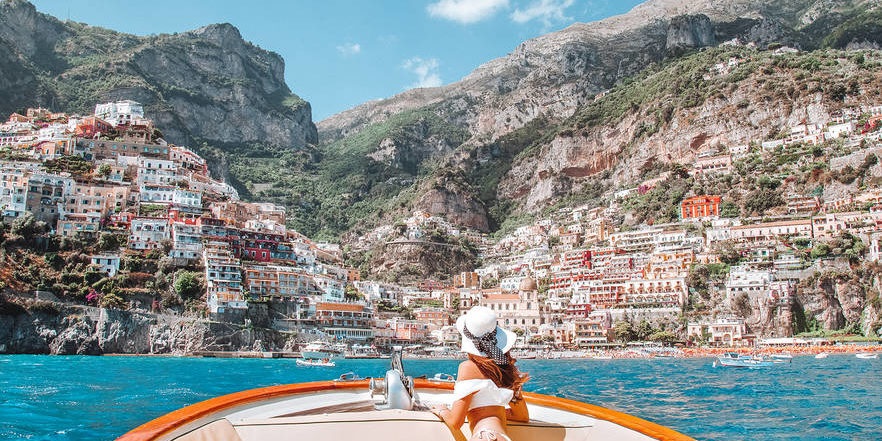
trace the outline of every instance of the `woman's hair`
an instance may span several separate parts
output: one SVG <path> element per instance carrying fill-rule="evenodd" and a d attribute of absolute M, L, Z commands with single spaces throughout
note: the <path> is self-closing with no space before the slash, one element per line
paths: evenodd
<path fill-rule="evenodd" d="M 508 358 L 508 363 L 502 366 L 498 365 L 490 358 L 468 354 L 469 359 L 476 365 L 481 373 L 496 384 L 497 386 L 512 389 L 516 389 L 529 379 L 529 375 L 523 373 L 519 371 L 515 364 L 516 360 L 508 353 L 504 355 Z"/>

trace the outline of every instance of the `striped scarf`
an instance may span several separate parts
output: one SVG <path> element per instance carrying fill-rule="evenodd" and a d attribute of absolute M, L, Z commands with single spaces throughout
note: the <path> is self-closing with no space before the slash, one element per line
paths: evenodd
<path fill-rule="evenodd" d="M 500 366 L 508 364 L 508 358 L 498 346 L 497 343 L 497 333 L 495 329 L 480 337 L 475 337 L 463 323 L 463 334 L 472 341 L 479 350 L 494 361 L 494 363 Z"/>

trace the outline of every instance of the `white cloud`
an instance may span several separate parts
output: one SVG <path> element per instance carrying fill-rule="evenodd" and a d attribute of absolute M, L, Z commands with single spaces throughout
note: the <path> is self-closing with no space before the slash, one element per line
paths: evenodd
<path fill-rule="evenodd" d="M 458 22 L 464 24 L 474 23 L 490 17 L 500 10 L 508 7 L 509 0 L 442 0 L 431 4 L 426 8 L 432 17 L 438 17 Z"/>
<path fill-rule="evenodd" d="M 572 20 L 565 15 L 565 10 L 574 4 L 574 0 L 536 0 L 529 5 L 526 9 L 516 9 L 511 15 L 511 19 L 516 22 L 522 24 L 537 19 L 541 20 L 546 27 L 553 25 L 551 24 Z"/>
<path fill-rule="evenodd" d="M 361 47 L 359 43 L 344 43 L 346 44 L 338 45 L 336 48 L 341 54 L 346 55 L 355 55 L 361 53 Z"/>
<path fill-rule="evenodd" d="M 407 60 L 402 64 L 402 68 L 413 73 L 417 76 L 417 82 L 408 87 L 412 88 L 437 87 L 443 84 L 438 72 L 439 62 L 436 58 L 424 59 L 417 56 Z"/>

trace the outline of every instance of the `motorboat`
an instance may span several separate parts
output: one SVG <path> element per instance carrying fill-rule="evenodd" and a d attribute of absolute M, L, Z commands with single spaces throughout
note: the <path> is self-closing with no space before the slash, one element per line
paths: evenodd
<path fill-rule="evenodd" d="M 339 355 L 343 352 L 333 345 L 323 341 L 314 341 L 302 348 L 300 352 L 303 359 L 329 359 Z"/>
<path fill-rule="evenodd" d="M 306 366 L 329 367 L 334 367 L 336 366 L 335 362 L 327 358 L 323 359 L 297 359 L 295 363 L 300 366 Z"/>
<path fill-rule="evenodd" d="M 821 352 L 817 354 L 816 354 L 814 358 L 819 359 L 824 359 L 829 357 L 829 353 L 825 352 Z"/>
<path fill-rule="evenodd" d="M 353 345 L 349 350 L 345 352 L 344 358 L 351 359 L 369 359 L 390 358 L 390 356 L 379 352 L 374 346 L 362 345 Z"/>
<path fill-rule="evenodd" d="M 793 358 L 792 354 L 786 353 L 779 353 L 777 354 L 773 354 L 768 357 L 772 362 L 779 363 L 791 363 Z"/>
<path fill-rule="evenodd" d="M 362 379 L 356 375 L 333 380 L 274 386 L 244 391 L 211 399 L 177 410 L 146 423 L 121 436 L 120 441 L 174 440 L 180 441 L 215 440 L 219 441 L 330 440 L 353 438 L 362 441 L 465 441 L 470 434 L 468 424 L 464 424 L 461 430 L 452 430 L 436 415 L 429 410 L 434 406 L 452 404 L 454 383 L 447 377 L 416 379 L 404 374 L 400 351 L 393 353 L 390 367 L 382 378 Z M 661 440 L 670 441 L 694 441 L 692 438 L 666 427 L 618 411 L 554 396 L 524 392 L 530 416 L 530 422 L 509 422 L 508 429 L 512 439 L 523 441 L 607 439 L 637 441 Z"/>
<path fill-rule="evenodd" d="M 855 354 L 856 359 L 857 358 L 864 359 L 877 359 L 879 354 L 875 353 L 871 353 L 864 352 Z"/>
<path fill-rule="evenodd" d="M 727 353 L 715 358 L 713 365 L 715 367 L 721 366 L 726 367 L 737 367 L 756 368 L 773 366 L 775 362 L 769 359 L 763 357 L 757 356 L 744 355 L 736 353 Z"/>

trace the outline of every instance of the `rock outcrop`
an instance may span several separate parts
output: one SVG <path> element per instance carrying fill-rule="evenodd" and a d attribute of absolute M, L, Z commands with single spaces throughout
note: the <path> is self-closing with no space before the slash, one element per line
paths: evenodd
<path fill-rule="evenodd" d="M 1 0 L 0 5 L 0 114 L 8 114 L 25 107 L 44 106 L 54 110 L 90 114 L 96 103 L 130 98 L 144 104 L 147 116 L 155 121 L 167 141 L 189 145 L 202 141 L 220 145 L 258 143 L 282 147 L 297 148 L 317 141 L 317 131 L 312 121 L 310 104 L 292 93 L 284 81 L 284 62 L 279 55 L 259 48 L 243 40 L 238 30 L 230 24 L 212 25 L 180 34 L 139 37 L 72 22 L 63 22 L 37 11 L 32 4 L 22 0 Z"/>
<path fill-rule="evenodd" d="M 18 303 L 6 302 L 0 305 L 0 353 L 50 354 L 64 355 L 139 354 L 162 354 L 185 355 L 200 351 L 253 351 L 256 345 L 266 350 L 280 350 L 292 347 L 293 336 L 264 328 L 206 321 L 198 318 L 134 312 L 43 302 L 35 306 L 23 307 Z"/>
<path fill-rule="evenodd" d="M 856 39 L 844 36 L 841 44 L 827 37 L 845 33 L 851 20 L 860 22 L 861 11 L 879 8 L 872 2 L 857 0 L 833 4 L 820 0 L 782 0 L 771 2 L 744 0 L 733 2 L 665 0 L 650 0 L 626 14 L 592 23 L 580 24 L 523 42 L 508 55 L 484 64 L 462 80 L 446 86 L 408 91 L 388 99 L 369 102 L 319 122 L 320 144 L 334 146 L 337 141 L 359 136 L 364 129 L 398 131 L 394 118 L 412 111 L 433 112 L 438 118 L 469 133 L 468 139 L 450 153 L 446 168 L 469 168 L 468 153 L 528 125 L 541 116 L 560 122 L 576 114 L 613 87 L 650 66 L 668 62 L 685 53 L 731 41 L 766 48 L 772 44 L 811 49 L 827 46 L 844 48 Z M 630 149 L 635 133 L 642 133 L 646 115 L 630 112 L 607 126 L 581 133 L 564 133 L 546 141 L 529 155 L 522 155 L 504 176 L 497 199 L 513 200 L 516 206 L 534 212 L 584 189 L 584 178 L 606 170 L 615 170 L 617 183 L 634 179 L 633 172 L 648 160 L 669 162 L 686 161 L 694 152 L 680 148 L 682 136 L 696 137 L 699 133 L 686 133 L 690 125 L 709 134 L 708 144 L 723 142 L 714 136 L 726 136 L 736 143 L 770 129 L 763 124 L 777 124 L 771 114 L 781 109 L 779 103 L 756 102 L 756 90 L 735 91 L 748 97 L 724 97 L 664 128 L 675 133 L 663 133 Z M 740 132 L 731 119 L 712 122 L 743 98 L 756 103 L 736 116 L 752 123 Z M 441 206 L 437 196 L 430 196 L 438 211 L 455 213 L 475 199 L 475 195 L 461 192 L 462 202 L 447 197 L 448 206 Z M 365 158 L 385 158 L 393 138 L 385 137 L 385 143 L 375 142 Z M 468 227 L 492 223 L 469 218 Z M 698 125 L 692 119 L 694 115 L 703 119 Z M 415 203 L 427 199 L 419 197 L 410 199 Z M 635 109 L 647 103 L 635 101 Z M 425 172 L 421 178 L 435 180 Z"/>

